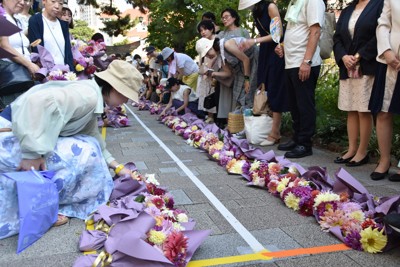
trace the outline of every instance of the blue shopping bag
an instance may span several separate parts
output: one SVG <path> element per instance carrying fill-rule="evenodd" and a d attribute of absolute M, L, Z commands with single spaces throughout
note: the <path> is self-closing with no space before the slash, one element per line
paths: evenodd
<path fill-rule="evenodd" d="M 55 173 L 51 171 L 44 171 L 40 172 L 32 170 L 32 171 L 5 173 L 3 175 L 15 181 L 17 188 L 19 212 L 19 217 L 20 225 L 17 252 L 18 254 L 35 242 L 57 221 L 59 197 L 56 186 L 51 180 Z"/>

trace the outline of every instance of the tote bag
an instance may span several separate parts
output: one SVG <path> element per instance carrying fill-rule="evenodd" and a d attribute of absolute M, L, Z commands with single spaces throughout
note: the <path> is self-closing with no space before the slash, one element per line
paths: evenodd
<path fill-rule="evenodd" d="M 34 82 L 27 68 L 20 64 L 8 61 L 0 60 L 0 96 L 4 96 L 7 95 L 26 91 L 34 85 Z"/>

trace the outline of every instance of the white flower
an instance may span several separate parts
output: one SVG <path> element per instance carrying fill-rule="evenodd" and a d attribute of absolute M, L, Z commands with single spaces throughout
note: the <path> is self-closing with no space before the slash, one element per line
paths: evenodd
<path fill-rule="evenodd" d="M 290 166 L 288 170 L 288 172 L 294 174 L 299 175 L 299 172 L 296 167 L 292 166 Z"/>
<path fill-rule="evenodd" d="M 160 185 L 160 184 L 155 177 L 155 175 L 153 174 L 145 174 L 146 180 L 149 183 L 156 185 L 156 186 Z"/>
<path fill-rule="evenodd" d="M 78 80 L 78 79 L 75 73 L 72 72 L 68 72 L 64 74 L 64 77 L 69 81 L 73 81 Z"/>
<path fill-rule="evenodd" d="M 261 163 L 260 161 L 256 160 L 251 164 L 250 171 L 252 171 L 257 170 L 259 167 Z"/>
<path fill-rule="evenodd" d="M 179 223 L 188 222 L 188 217 L 185 213 L 181 213 L 177 215 L 177 220 Z"/>
<path fill-rule="evenodd" d="M 225 155 L 229 157 L 234 157 L 234 152 L 232 151 L 227 151 L 226 150 Z"/>
<path fill-rule="evenodd" d="M 174 230 L 180 231 L 184 231 L 186 229 L 184 227 L 177 222 L 174 222 L 173 225 Z"/>

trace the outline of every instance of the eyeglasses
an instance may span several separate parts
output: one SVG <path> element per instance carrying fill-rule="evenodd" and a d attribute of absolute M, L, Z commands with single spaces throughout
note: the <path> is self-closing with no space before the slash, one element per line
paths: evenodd
<path fill-rule="evenodd" d="M 231 15 L 227 15 L 220 18 L 224 21 L 225 20 L 227 20 L 232 17 Z"/>

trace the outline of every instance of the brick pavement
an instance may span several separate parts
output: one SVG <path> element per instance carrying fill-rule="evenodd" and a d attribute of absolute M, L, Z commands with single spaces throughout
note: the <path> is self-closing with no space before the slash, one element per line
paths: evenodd
<path fill-rule="evenodd" d="M 192 173 L 204 183 L 208 188 L 267 250 L 274 251 L 337 244 L 341 242 L 329 234 L 322 232 L 314 219 L 309 217 L 304 217 L 285 207 L 281 201 L 264 190 L 246 186 L 246 181 L 238 176 L 229 175 L 214 162 L 210 161 L 201 151 L 188 146 L 182 138 L 173 134 L 170 129 L 156 121 L 155 116 L 151 116 L 148 111 L 134 111 L 138 116 L 189 169 Z M 194 218 L 197 223 L 196 229 L 212 229 L 212 234 L 194 255 L 193 260 L 239 255 L 253 252 L 248 245 L 187 176 L 159 145 L 132 117 L 133 127 L 107 130 L 107 142 L 110 150 L 120 162 L 134 161 L 142 173 L 156 173 L 161 185 L 166 186 L 174 196 L 176 205 L 188 212 L 190 217 Z M 85 227 L 82 221 L 74 219 L 68 225 L 53 228 L 35 244 L 19 255 L 15 254 L 17 236 L 0 241 L 0 266 L 71 266 L 76 258 L 80 255 L 77 246 L 80 233 Z M 232 264 L 227 266 L 277 266 L 281 267 L 324 266 L 371 266 L 400 267 L 400 248 L 383 254 L 369 254 L 364 252 L 350 251 L 276 259 L 266 262 Z M 346 169 L 355 177 L 372 193 L 378 196 L 400 194 L 400 185 L 385 180 L 377 182 L 369 179 L 369 173 L 374 169 L 374 164 L 369 164 L 360 168 Z M 325 150 L 314 149 L 314 155 L 296 161 L 306 167 L 318 165 L 327 167 L 331 176 L 339 166 L 331 163 L 337 155 Z M 283 153 L 276 151 L 279 156 Z"/>

